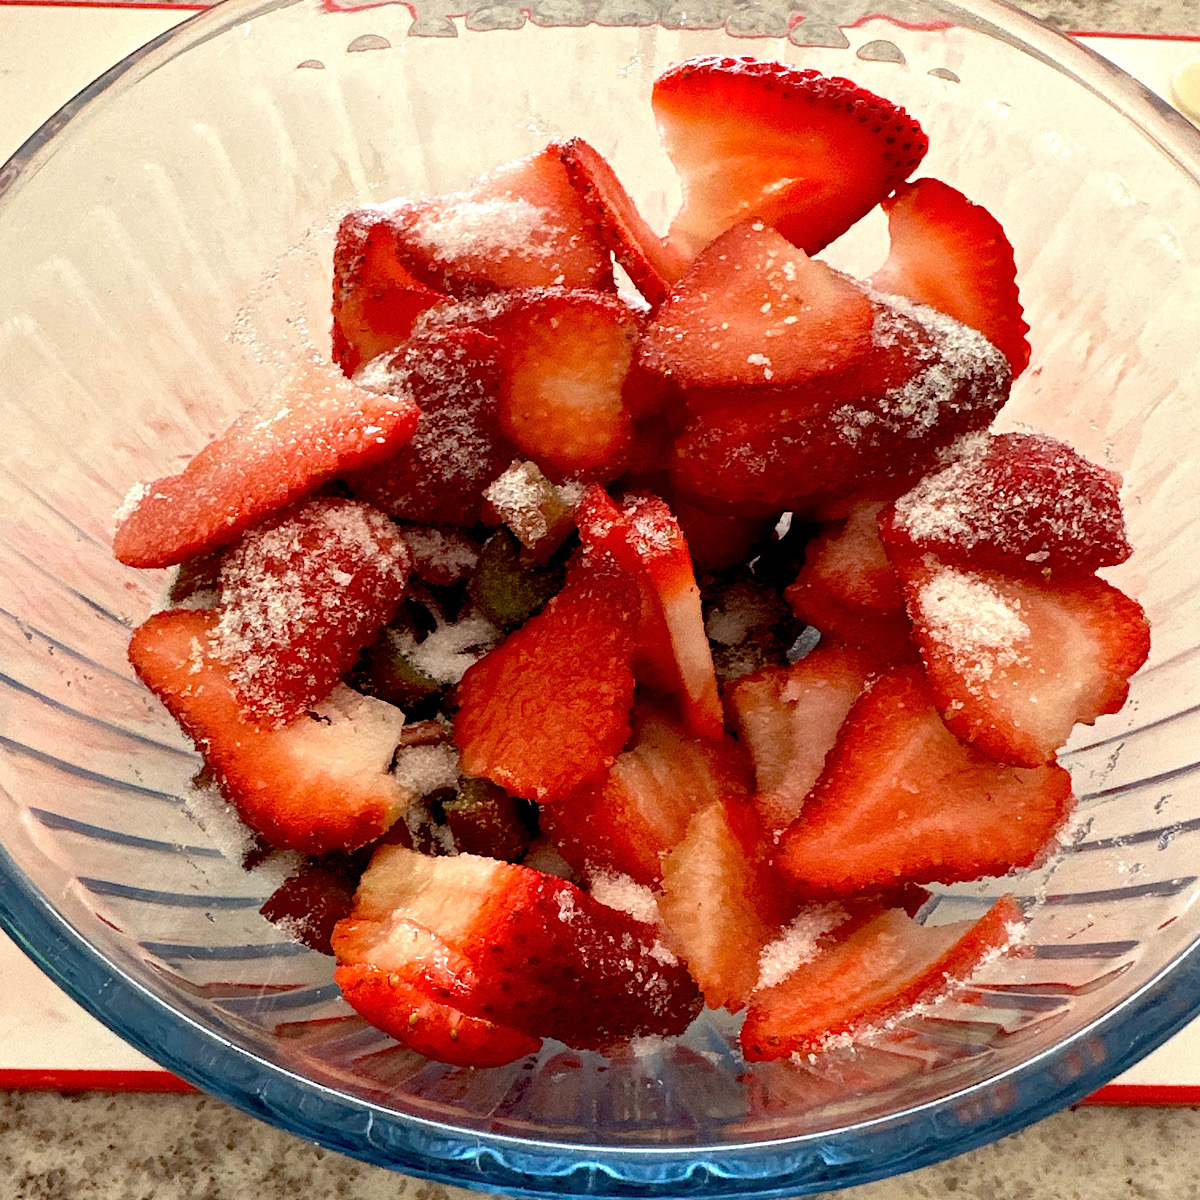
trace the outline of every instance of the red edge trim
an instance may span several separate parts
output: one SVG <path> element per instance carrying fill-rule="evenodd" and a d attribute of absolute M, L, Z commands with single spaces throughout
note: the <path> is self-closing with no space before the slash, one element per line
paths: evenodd
<path fill-rule="evenodd" d="M 1182 1106 L 1195 1107 L 1200 1106 L 1200 1084 L 1150 1084 L 1146 1085 L 1114 1083 L 1102 1087 L 1080 1103 L 1086 1105 L 1141 1106 Z"/>
<path fill-rule="evenodd" d="M 143 9 L 193 11 L 204 11 L 211 7 L 211 3 L 171 3 L 158 0 L 0 0 L 0 7 L 62 7 L 92 9 Z"/>
<path fill-rule="evenodd" d="M 169 1072 L 162 1070 L 143 1070 L 6 1068 L 0 1070 L 0 1089 L 52 1091 L 92 1091 L 182 1093 L 195 1093 L 197 1089 Z"/>

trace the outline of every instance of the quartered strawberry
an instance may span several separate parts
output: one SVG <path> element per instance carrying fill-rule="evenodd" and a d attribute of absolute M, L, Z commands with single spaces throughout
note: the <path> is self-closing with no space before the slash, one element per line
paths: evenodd
<path fill-rule="evenodd" d="M 935 926 L 920 925 L 899 908 L 884 909 L 838 926 L 818 940 L 815 957 L 801 964 L 783 980 L 754 994 L 739 1038 L 746 1061 L 764 1061 L 796 1054 L 819 1054 L 831 1039 L 859 1034 L 946 994 L 952 985 L 966 981 L 984 962 L 1009 947 L 1024 919 L 1018 902 L 1006 893 L 980 919 Z"/>
<path fill-rule="evenodd" d="M 888 664 L 860 650 L 824 643 L 791 666 L 770 666 L 737 680 L 726 688 L 725 701 L 734 726 L 753 759 L 756 784 L 755 804 L 768 830 L 775 832 L 787 828 L 798 816 L 806 797 L 817 781 L 845 719 L 872 675 Z"/>
<path fill-rule="evenodd" d="M 575 558 L 563 589 L 543 609 L 467 670 L 455 693 L 454 733 L 464 774 L 489 779 L 517 797 L 541 801 L 562 800 L 582 783 L 604 772 L 627 741 L 634 686 L 632 660 L 640 602 L 636 581 L 609 559 L 597 554 Z"/>
<path fill-rule="evenodd" d="M 935 311 L 897 298 L 896 303 L 875 303 L 870 350 L 847 369 L 796 386 L 688 391 L 688 421 L 673 450 L 671 480 L 678 492 L 695 504 L 747 513 L 811 512 L 837 498 L 863 493 L 889 499 L 905 490 L 935 462 L 940 451 L 963 436 L 987 426 L 1007 399 L 1011 380 L 1006 360 L 981 334 Z"/>
<path fill-rule="evenodd" d="M 1131 555 L 1119 493 L 1119 476 L 1079 456 L 1070 446 L 1040 433 L 976 434 L 954 448 L 949 464 L 925 478 L 881 514 L 881 528 L 887 543 L 901 553 L 933 552 L 942 562 L 967 570 L 979 568 L 1045 580 L 1090 573 L 1123 561 Z"/>
<path fill-rule="evenodd" d="M 794 583 L 784 592 L 796 615 L 836 642 L 867 648 L 884 658 L 897 659 L 909 650 L 909 626 L 899 582 L 880 541 L 877 517 L 884 504 L 867 500 L 853 504 L 845 522 L 826 529 L 806 546 L 804 563 Z"/>
<path fill-rule="evenodd" d="M 386 210 L 371 205 L 348 212 L 339 224 L 333 257 L 332 358 L 349 377 L 362 365 L 402 344 L 409 336 L 418 314 L 444 298 L 441 293 L 417 281 L 401 264 L 397 252 L 395 227 Z"/>
<path fill-rule="evenodd" d="M 406 444 L 418 425 L 419 411 L 411 399 L 371 393 L 350 382 L 335 367 L 311 359 L 301 363 L 282 385 L 243 415 L 190 461 L 182 472 L 145 486 L 114 536 L 114 553 L 121 562 L 138 567 L 171 566 L 235 540 L 244 530 L 343 472 L 381 462 Z"/>
<path fill-rule="evenodd" d="M 1071 776 L 1055 763 L 1026 769 L 1000 764 L 956 739 L 944 725 L 920 667 L 899 667 L 878 677 L 850 710 L 818 782 L 805 801 L 799 819 L 783 834 L 778 862 L 802 894 L 829 899 L 909 883 L 949 883 L 1005 873 L 1038 862 L 1072 807 Z"/>
<path fill-rule="evenodd" d="M 583 543 L 609 553 L 637 578 L 642 591 L 642 616 L 638 631 L 638 680 L 677 696 L 688 727 L 696 734 L 720 740 L 724 724 L 711 650 L 704 625 L 700 594 L 688 549 L 677 521 L 661 498 L 650 495 L 636 496 L 620 509 L 598 485 L 591 486 L 581 500 L 575 515 Z"/>
<path fill-rule="evenodd" d="M 577 790 L 573 795 L 541 808 L 541 825 L 567 861 L 587 877 L 605 873 L 628 876 L 640 884 L 653 885 L 661 878 L 661 857 L 684 838 L 691 817 L 704 806 L 729 798 L 748 797 L 753 787 L 745 751 L 731 739 L 716 741 L 690 734 L 670 709 L 661 703 L 640 699 L 633 713 L 633 739 L 605 774 Z"/>
<path fill-rule="evenodd" d="M 405 592 L 412 559 L 402 537 L 387 515 L 365 504 L 335 497 L 319 497 L 291 508 L 248 531 L 224 556 L 220 573 L 220 617 L 216 630 L 216 649 L 250 718 L 261 727 L 278 727 L 294 721 L 329 694 L 396 612 Z"/>
<path fill-rule="evenodd" d="M 638 348 L 641 364 L 685 389 L 799 385 L 844 368 L 862 357 L 871 346 L 873 308 L 862 286 L 791 245 L 780 233 L 758 221 L 747 221 L 729 229 L 703 251 L 656 311 Z"/>
<path fill-rule="evenodd" d="M 554 1037 L 577 1049 L 604 1049 L 618 1040 L 641 1035 L 668 1036 L 682 1032 L 700 1009 L 695 983 L 658 941 L 656 928 L 600 903 L 565 880 L 524 867 L 469 855 L 433 858 L 390 845 L 377 852 L 360 885 L 353 914 L 335 929 L 334 946 L 342 966 L 364 963 L 409 978 L 418 975 L 427 994 L 469 1016 L 535 1037 Z"/>
<path fill-rule="evenodd" d="M 1092 724 L 1098 716 L 1119 710 L 1127 698 L 1130 678 L 1149 653 L 1149 627 L 1140 605 L 1098 577 L 1038 581 L 1017 579 L 990 572 L 963 572 L 927 556 L 896 560 L 904 585 L 914 635 L 934 698 L 946 724 L 957 736 L 998 761 L 1031 767 L 1052 760 L 1077 723 Z"/>
<path fill-rule="evenodd" d="M 647 302 L 653 307 L 664 299 L 672 284 L 684 273 L 687 263 L 675 248 L 655 234 L 638 210 L 610 165 L 599 152 L 580 137 L 556 145 L 569 180 L 578 193 L 609 250 Z"/>
<path fill-rule="evenodd" d="M 1008 359 L 1014 379 L 1030 362 L 1029 326 L 1024 319 L 1017 284 L 1013 249 L 996 217 L 948 185 L 930 177 L 899 185 L 883 205 L 889 219 L 890 253 L 884 265 L 870 281 L 881 292 L 898 293 L 935 308 L 982 332 Z"/>
<path fill-rule="evenodd" d="M 760 953 L 792 915 L 782 897 L 787 895 L 769 862 L 763 832 L 754 810 L 744 799 L 727 797 L 709 804 L 693 815 L 679 844 L 664 856 L 658 905 L 666 944 L 685 962 L 710 1008 L 725 1008 L 735 1012 L 744 1007 L 758 981 Z"/>
<path fill-rule="evenodd" d="M 315 710 L 282 729 L 262 729 L 246 719 L 227 666 L 217 654 L 215 612 L 202 610 L 173 610 L 157 613 L 133 633 L 128 656 L 141 680 L 156 694 L 198 748 L 225 796 L 245 822 L 275 846 L 313 855 L 355 849 L 382 836 L 401 815 L 412 797 L 389 772 L 405 719 L 400 709 L 341 687 Z"/>
<path fill-rule="evenodd" d="M 690 258 L 730 226 L 751 216 L 773 226 L 808 254 L 814 254 L 852 226 L 915 170 L 929 146 L 920 126 L 904 110 L 842 78 L 824 76 L 813 70 L 745 57 L 706 56 L 672 65 L 655 83 L 651 100 L 663 142 L 683 184 L 683 203 L 667 238 Z"/>
<path fill-rule="evenodd" d="M 372 1025 L 418 1053 L 436 1061 L 459 1066 L 477 1068 L 500 1066 L 539 1051 L 542 1039 L 483 1018 L 468 1016 L 459 1009 L 430 995 L 431 988 L 418 968 L 405 972 L 381 969 L 366 962 L 338 966 L 333 976 L 345 1000 Z"/>
<path fill-rule="evenodd" d="M 492 169 L 462 191 L 392 205 L 386 210 L 395 232 L 397 254 L 406 270 L 426 285 L 454 296 L 473 296 L 500 289 L 552 287 L 614 289 L 610 255 L 591 212 L 571 183 L 553 143 L 533 155 Z"/>
<path fill-rule="evenodd" d="M 422 522 L 470 525 L 481 519 L 486 488 L 506 469 L 515 452 L 499 432 L 502 371 L 499 341 L 472 328 L 444 328 L 409 340 L 393 356 L 360 375 L 358 382 L 371 389 L 411 398 L 422 412 L 413 438 L 392 458 L 349 479 L 353 494 L 393 515 Z"/>

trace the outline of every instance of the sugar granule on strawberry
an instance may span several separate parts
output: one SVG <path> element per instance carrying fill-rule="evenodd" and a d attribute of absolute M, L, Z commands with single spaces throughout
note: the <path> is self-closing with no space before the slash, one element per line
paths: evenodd
<path fill-rule="evenodd" d="M 935 553 L 941 561 L 966 569 L 979 568 L 1038 578 L 1088 574 L 1123 561 L 1131 554 L 1119 493 L 1119 479 L 1113 473 L 1085 459 L 1066 444 L 1038 433 L 1011 432 L 998 434 L 980 433 L 967 437 L 947 454 L 948 464 L 921 481 L 880 516 L 884 538 L 899 549 Z"/>
<path fill-rule="evenodd" d="M 672 65 L 655 83 L 651 100 L 662 140 L 683 185 L 683 203 L 667 239 L 691 258 L 728 227 L 749 217 L 761 220 L 813 255 L 859 220 L 915 170 L 929 145 L 918 123 L 901 108 L 845 79 L 822 76 L 818 71 L 744 57 L 705 56 Z"/>
<path fill-rule="evenodd" d="M 170 566 L 231 542 L 246 529 L 311 492 L 340 473 L 380 462 L 398 451 L 415 432 L 420 412 L 409 398 L 378 395 L 357 387 L 334 367 L 314 359 L 302 361 L 285 381 L 198 453 L 181 472 L 148 485 L 122 521 L 114 536 L 114 553 L 121 562 L 138 567 Z"/>

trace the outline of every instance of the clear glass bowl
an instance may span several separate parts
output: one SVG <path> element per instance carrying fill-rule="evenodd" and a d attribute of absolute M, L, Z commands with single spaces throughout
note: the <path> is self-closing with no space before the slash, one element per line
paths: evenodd
<path fill-rule="evenodd" d="M 46 971 L 92 1012 L 169 1069 L 261 1118 L 359 1158 L 459 1184 L 526 1194 L 797 1195 L 909 1169 L 996 1138 L 1084 1095 L 1163 1040 L 1200 1008 L 1200 766 L 1200 477 L 1193 456 L 1200 441 L 1200 136 L 1106 62 L 1002 4 L 893 1 L 861 10 L 840 0 L 791 25 L 787 6 L 543 0 L 530 18 L 499 0 L 454 23 L 433 6 L 385 6 L 340 13 L 316 4 L 232 1 L 204 14 L 107 74 L 26 144 L 0 173 L 0 384 L 4 422 L 0 465 L 0 920 Z M 1015 242 L 1035 349 L 1004 420 L 1037 424 L 1122 471 L 1135 557 L 1111 576 L 1148 608 L 1155 648 L 1124 712 L 1080 733 L 1066 757 L 1081 797 L 1079 818 L 1050 864 L 1012 880 L 946 890 L 930 920 L 976 914 L 998 890 L 1016 889 L 1032 918 L 1025 954 L 989 965 L 966 991 L 861 1048 L 812 1062 L 746 1066 L 733 1049 L 732 1023 L 705 1016 L 680 1043 L 611 1061 L 549 1045 L 537 1059 L 481 1072 L 430 1064 L 366 1027 L 338 999 L 328 959 L 302 949 L 257 915 L 272 883 L 240 869 L 236 852 L 186 801 L 197 757 L 125 664 L 128 633 L 159 602 L 165 576 L 122 569 L 108 553 L 114 514 L 132 483 L 174 470 L 306 345 L 327 337 L 331 237 L 338 213 L 352 203 L 449 188 L 554 136 L 581 134 L 608 156 L 653 221 L 664 225 L 677 198 L 647 107 L 651 81 L 668 62 L 702 52 L 756 53 L 847 75 L 908 107 L 931 136 L 925 169 L 990 206 Z M 830 254 L 841 265 L 868 272 L 882 256 L 883 231 L 871 221 Z"/>

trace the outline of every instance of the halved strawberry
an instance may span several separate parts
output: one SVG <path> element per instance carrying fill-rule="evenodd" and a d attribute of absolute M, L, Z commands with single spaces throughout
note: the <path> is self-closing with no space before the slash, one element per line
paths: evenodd
<path fill-rule="evenodd" d="M 591 486 L 581 500 L 575 516 L 583 543 L 609 552 L 638 580 L 642 590 L 642 616 L 638 631 L 639 680 L 678 696 L 686 724 L 695 734 L 720 740 L 724 726 L 711 649 L 704 626 L 700 594 L 686 543 L 677 521 L 663 500 L 651 495 L 634 497 L 620 509 L 598 485 Z"/>
<path fill-rule="evenodd" d="M 1028 325 L 1024 319 L 1017 284 L 1013 249 L 996 217 L 949 185 L 932 178 L 900 184 L 882 206 L 888 214 L 891 244 L 888 259 L 870 282 L 882 292 L 898 293 L 935 308 L 982 332 L 1008 359 L 1014 379 L 1029 365 Z"/>
<path fill-rule="evenodd" d="M 145 486 L 115 533 L 113 551 L 121 562 L 140 568 L 173 565 L 235 540 L 247 528 L 298 499 L 340 473 L 380 462 L 397 452 L 415 432 L 420 412 L 409 398 L 374 394 L 355 385 L 333 366 L 311 359 L 303 361 L 286 380 L 198 453 L 180 473 Z"/>
<path fill-rule="evenodd" d="M 502 369 L 499 341 L 473 328 L 445 328 L 409 340 L 395 354 L 359 376 L 359 382 L 372 389 L 411 398 L 422 412 L 413 438 L 394 457 L 366 471 L 354 474 L 349 481 L 354 494 L 388 513 L 417 521 L 470 525 L 480 520 L 486 487 L 502 473 L 513 457 L 513 450 L 499 432 Z"/>
<path fill-rule="evenodd" d="M 813 511 L 837 498 L 866 492 L 884 500 L 903 492 L 935 462 L 940 451 L 964 435 L 987 426 L 1007 399 L 1011 381 L 1006 360 L 983 336 L 936 311 L 903 301 L 876 304 L 871 349 L 849 368 L 796 387 L 701 390 L 687 392 L 688 423 L 674 446 L 671 477 L 677 491 L 696 504 L 762 515 L 786 510 Z"/>
<path fill-rule="evenodd" d="M 804 895 L 838 897 L 909 883 L 948 883 L 996 875 L 1035 863 L 1043 854 L 1072 808 L 1071 776 L 1054 762 L 1029 769 L 1002 765 L 957 740 L 942 721 L 921 669 L 900 666 L 878 677 L 851 709 L 814 789 L 806 799 L 799 818 L 783 835 L 778 863 Z"/>
<path fill-rule="evenodd" d="M 1127 540 L 1119 492 L 1119 476 L 1079 456 L 1070 446 L 1040 433 L 1011 432 L 999 434 L 981 433 L 965 439 L 945 468 L 925 478 L 880 515 L 880 528 L 888 544 L 903 553 L 932 551 L 944 563 L 969 570 L 977 568 L 1044 579 L 1091 573 L 1126 560 L 1133 551 Z"/>
<path fill-rule="evenodd" d="M 726 689 L 725 700 L 733 723 L 753 759 L 756 784 L 755 804 L 768 830 L 784 830 L 798 817 L 805 799 L 819 777 L 842 724 L 872 675 L 887 663 L 861 651 L 824 643 L 791 666 L 771 666 L 737 680 Z"/>
<path fill-rule="evenodd" d="M 729 798 L 747 797 L 753 788 L 745 751 L 731 739 L 716 741 L 691 735 L 669 708 L 660 703 L 640 699 L 633 712 L 633 736 L 628 748 L 618 755 L 608 772 L 560 801 L 541 807 L 541 826 L 571 865 L 588 877 L 606 873 L 628 876 L 640 884 L 653 885 L 661 878 L 661 857 L 681 841 L 694 814 L 706 805 Z"/>
<path fill-rule="evenodd" d="M 366 962 L 338 966 L 333 976 L 345 1000 L 372 1025 L 413 1050 L 433 1060 L 459 1066 L 477 1068 L 501 1066 L 538 1051 L 542 1039 L 483 1018 L 468 1016 L 459 1009 L 429 994 L 432 989 L 418 967 L 407 972 L 382 969 Z"/>
<path fill-rule="evenodd" d="M 360 884 L 353 914 L 335 928 L 334 947 L 341 965 L 365 964 L 409 978 L 416 974 L 428 996 L 471 1017 L 483 1019 L 533 1037 L 554 1037 L 578 1049 L 603 1049 L 623 1038 L 642 1035 L 673 1035 L 683 1031 L 701 1007 L 696 987 L 682 966 L 658 943 L 656 928 L 600 903 L 567 881 L 528 868 L 470 855 L 431 858 L 398 846 L 379 849 Z"/>
<path fill-rule="evenodd" d="M 742 799 L 727 797 L 709 804 L 692 816 L 682 840 L 663 859 L 661 890 L 658 902 L 666 944 L 685 962 L 710 1008 L 725 1008 L 735 1012 L 744 1007 L 758 981 L 760 953 L 791 916 L 783 888 L 768 861 L 762 829 L 753 808 Z"/>
<path fill-rule="evenodd" d="M 569 180 L 556 147 L 552 144 L 532 155 L 488 171 L 462 191 L 389 205 L 386 211 L 395 231 L 398 256 L 407 271 L 428 286 L 455 296 L 479 295 L 493 290 L 553 286 L 614 290 L 611 259 L 594 217 Z"/>
<path fill-rule="evenodd" d="M 920 925 L 897 907 L 838 926 L 820 940 L 817 956 L 798 966 L 786 979 L 753 995 L 740 1036 L 742 1051 L 748 1062 L 819 1053 L 832 1038 L 861 1033 L 896 1018 L 917 1005 L 938 999 L 954 984 L 965 981 L 983 962 L 1009 947 L 1023 920 L 1020 906 L 1011 895 L 1004 895 L 978 920 L 935 926 Z"/>
<path fill-rule="evenodd" d="M 246 823 L 275 846 L 313 855 L 355 849 L 382 836 L 406 809 L 411 797 L 389 771 L 405 718 L 400 709 L 341 687 L 318 708 L 279 730 L 261 729 L 244 717 L 241 702 L 215 644 L 217 614 L 210 610 L 174 610 L 157 613 L 133 633 L 128 656 L 141 680 L 156 694 L 198 748 L 225 796 Z"/>
<path fill-rule="evenodd" d="M 291 508 L 248 531 L 225 555 L 220 569 L 220 617 L 216 630 L 216 648 L 250 717 L 262 727 L 277 727 L 294 721 L 329 694 L 393 616 L 403 598 L 412 562 L 405 543 L 389 517 L 368 505 L 335 497 L 319 497 Z"/>
<path fill-rule="evenodd" d="M 672 284 L 684 273 L 687 263 L 677 250 L 655 234 L 639 212 L 612 168 L 602 155 L 583 139 L 577 137 L 555 144 L 570 181 L 594 220 L 600 235 L 618 263 L 628 274 L 634 285 L 651 306 L 657 306 L 666 296 Z"/>
<path fill-rule="evenodd" d="M 919 125 L 904 110 L 842 78 L 824 76 L 814 70 L 746 57 L 706 56 L 672 65 L 655 83 L 651 100 L 663 143 L 683 183 L 684 201 L 667 238 L 690 258 L 732 224 L 752 216 L 778 227 L 787 238 L 813 255 L 843 233 L 885 197 L 918 166 L 929 145 Z"/>
<path fill-rule="evenodd" d="M 540 801 L 562 800 L 583 782 L 604 772 L 627 741 L 634 686 L 632 660 L 640 600 L 634 578 L 599 554 L 575 558 L 564 587 L 545 607 L 467 671 L 455 693 L 454 732 L 464 774 L 490 779 L 518 797 Z"/>
<path fill-rule="evenodd" d="M 861 358 L 871 346 L 873 307 L 861 285 L 794 247 L 780 233 L 758 221 L 747 221 L 730 228 L 702 252 L 656 311 L 639 345 L 639 359 L 644 366 L 686 389 L 799 385 L 844 368 Z"/>
<path fill-rule="evenodd" d="M 997 761 L 1031 767 L 1051 760 L 1077 723 L 1092 724 L 1098 716 L 1119 710 L 1127 698 L 1130 677 L 1146 660 L 1150 643 L 1149 625 L 1139 604 L 1096 576 L 1042 582 L 1016 579 L 991 572 L 962 572 L 929 555 L 896 559 L 904 585 L 913 632 L 935 700 L 949 729 Z"/>
<path fill-rule="evenodd" d="M 397 254 L 395 229 L 385 210 L 370 205 L 347 213 L 339 224 L 333 258 L 333 307 L 332 358 L 351 377 L 363 364 L 400 345 L 409 337 L 417 315 L 443 298 L 443 294 L 417 281 L 401 264 Z"/>
<path fill-rule="evenodd" d="M 794 583 L 784 592 L 796 615 L 836 642 L 869 648 L 883 658 L 897 659 L 909 650 L 909 625 L 898 579 L 886 555 L 880 538 L 877 518 L 883 503 L 867 501 L 853 504 L 846 522 L 827 529 L 806 546 L 804 563 Z"/>

